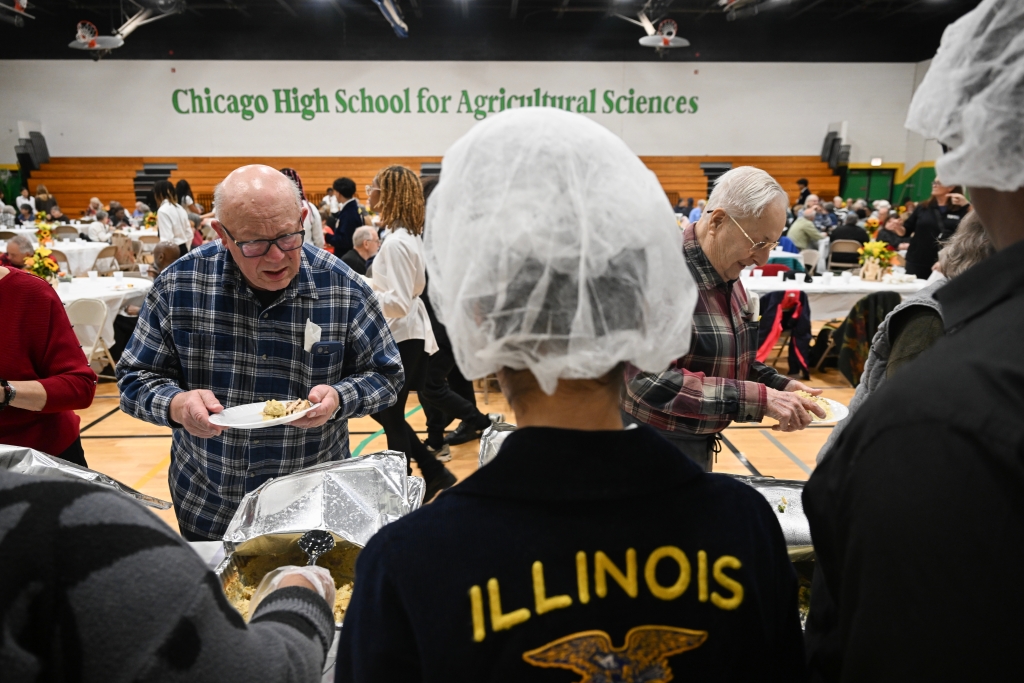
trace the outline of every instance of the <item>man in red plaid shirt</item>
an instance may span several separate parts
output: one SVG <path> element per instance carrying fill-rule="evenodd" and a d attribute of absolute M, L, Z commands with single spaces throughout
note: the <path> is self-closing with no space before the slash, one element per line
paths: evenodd
<path fill-rule="evenodd" d="M 752 167 L 737 167 L 719 178 L 699 221 L 687 227 L 683 235 L 684 255 L 699 291 L 689 352 L 660 374 L 645 373 L 630 365 L 627 369 L 623 409 L 633 421 L 651 425 L 706 471 L 711 471 L 718 434 L 732 422 L 759 422 L 766 416 L 779 420 L 776 430 L 793 431 L 805 428 L 811 421 L 809 410 L 824 418 L 824 412 L 812 401 L 792 393 L 801 389 L 815 396 L 821 393 L 755 360 L 758 337 L 758 315 L 738 277 L 745 266 L 765 264 L 783 232 L 788 198 L 779 184 L 766 172 Z"/>

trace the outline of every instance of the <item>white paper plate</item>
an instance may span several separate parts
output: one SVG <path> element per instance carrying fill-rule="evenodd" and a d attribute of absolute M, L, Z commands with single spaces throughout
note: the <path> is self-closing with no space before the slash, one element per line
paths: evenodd
<path fill-rule="evenodd" d="M 832 410 L 833 415 L 833 419 L 829 420 L 822 419 L 812 414 L 812 424 L 831 424 L 840 421 L 849 415 L 849 408 L 846 406 L 832 399 L 825 398 Z"/>
<path fill-rule="evenodd" d="M 210 422 L 215 425 L 237 429 L 260 429 L 289 423 L 302 417 L 311 410 L 320 404 L 313 404 L 308 408 L 293 414 L 270 420 L 263 420 L 262 415 L 265 405 L 265 401 L 228 408 L 220 413 L 210 415 Z"/>

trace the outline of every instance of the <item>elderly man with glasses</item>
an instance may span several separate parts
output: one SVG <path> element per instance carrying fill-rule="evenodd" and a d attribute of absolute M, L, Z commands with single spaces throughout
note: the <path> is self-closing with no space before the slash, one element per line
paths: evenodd
<path fill-rule="evenodd" d="M 317 464 L 349 457 L 347 419 L 378 412 L 394 403 L 404 375 L 398 351 L 372 290 L 329 253 L 303 244 L 305 211 L 294 182 L 273 168 L 253 164 L 234 170 L 215 191 L 216 218 L 211 225 L 221 239 L 194 250 L 163 271 L 145 300 L 135 332 L 117 367 L 122 410 L 151 423 L 174 428 L 169 483 L 181 532 L 189 540 L 213 540 L 221 538 L 242 497 L 269 479 Z M 306 398 L 317 407 L 290 424 L 257 430 L 222 427 L 210 420 L 226 408 L 274 399 L 282 401 Z"/>
<path fill-rule="evenodd" d="M 706 471 L 711 471 L 715 454 L 719 451 L 718 434 L 733 422 L 760 422 L 766 415 L 779 421 L 773 429 L 789 432 L 805 428 L 812 420 L 808 410 L 824 418 L 824 412 L 812 401 L 792 393 L 801 389 L 813 395 L 822 393 L 784 376 L 755 359 L 758 337 L 758 313 L 738 279 L 745 266 L 765 264 L 783 232 L 788 198 L 779 184 L 768 174 L 752 167 L 737 167 L 719 178 L 699 222 L 689 225 L 683 233 L 683 252 L 699 291 L 689 352 L 660 374 L 645 373 L 628 365 L 623 406 L 626 419 L 651 425 Z"/>

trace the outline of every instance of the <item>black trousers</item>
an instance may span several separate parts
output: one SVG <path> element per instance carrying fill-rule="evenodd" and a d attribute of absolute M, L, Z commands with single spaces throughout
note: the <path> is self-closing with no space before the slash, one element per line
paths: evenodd
<path fill-rule="evenodd" d="M 427 443 L 436 449 L 443 444 L 444 430 L 455 419 L 486 425 L 488 418 L 479 411 L 475 403 L 475 394 L 471 383 L 466 380 L 457 369 L 451 347 L 439 343 L 438 351 L 427 357 L 425 381 L 419 396 L 427 419 Z"/>
<path fill-rule="evenodd" d="M 59 458 L 84 467 L 88 467 L 85 458 L 81 437 L 79 437 L 61 453 L 55 455 Z"/>
<path fill-rule="evenodd" d="M 387 439 L 388 449 L 404 453 L 407 461 L 411 458 L 417 462 L 425 479 L 429 479 L 443 469 L 443 464 L 429 453 L 405 418 L 405 411 L 408 395 L 411 390 L 421 391 L 426 371 L 426 357 L 423 339 L 413 339 L 397 343 L 406 377 L 395 404 L 371 416 L 376 421 L 383 427 Z"/>

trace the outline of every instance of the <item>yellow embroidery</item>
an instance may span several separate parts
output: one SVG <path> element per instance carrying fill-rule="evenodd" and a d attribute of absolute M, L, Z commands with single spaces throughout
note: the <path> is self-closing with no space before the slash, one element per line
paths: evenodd
<path fill-rule="evenodd" d="M 471 609 L 473 628 L 473 640 L 476 642 L 482 642 L 486 636 L 482 592 L 479 586 L 475 585 L 470 588 L 469 594 L 471 599 Z"/>
<path fill-rule="evenodd" d="M 579 599 L 582 604 L 588 604 L 590 600 L 589 586 L 589 582 L 587 570 L 587 559 L 585 551 L 579 551 L 576 555 L 576 563 L 578 591 Z"/>
<path fill-rule="evenodd" d="M 698 553 L 698 598 L 700 602 L 708 602 L 707 560 L 707 553 L 701 549 Z"/>
<path fill-rule="evenodd" d="M 491 578 L 488 582 L 488 592 L 492 630 L 496 632 L 509 629 L 528 620 L 531 615 L 530 611 L 526 608 L 521 608 L 505 614 L 502 613 L 499 584 L 497 578 Z"/>
<path fill-rule="evenodd" d="M 543 566 L 540 561 L 535 561 L 532 567 L 533 587 L 535 599 L 535 610 L 538 616 L 557 609 L 569 607 L 572 603 L 571 597 L 567 595 L 560 595 L 549 598 L 546 597 L 546 591 Z"/>
<path fill-rule="evenodd" d="M 725 599 L 716 591 L 711 594 L 711 602 L 722 610 L 733 610 L 740 606 L 743 600 L 744 594 L 743 586 L 736 580 L 724 574 L 724 568 L 741 569 L 742 563 L 735 557 L 726 555 L 717 559 L 713 566 L 713 576 L 716 582 L 733 593 L 732 597 Z"/>
<path fill-rule="evenodd" d="M 595 591 L 598 597 L 604 598 L 607 594 L 607 583 L 606 574 L 610 575 L 623 589 L 631 597 L 636 599 L 638 592 L 637 571 L 636 550 L 631 548 L 626 552 L 626 564 L 627 568 L 625 574 L 616 567 L 603 551 L 596 551 L 594 560 L 595 570 Z"/>
<path fill-rule="evenodd" d="M 688 559 L 683 551 L 673 546 L 662 546 L 653 551 L 646 561 L 644 573 L 647 586 L 653 596 L 662 600 L 672 600 L 683 594 L 689 585 L 691 574 L 691 567 Z M 679 568 L 679 575 L 677 580 L 673 585 L 666 587 L 658 584 L 656 576 L 657 565 L 663 558 L 670 558 L 676 561 Z"/>
<path fill-rule="evenodd" d="M 573 634 L 523 654 L 524 661 L 536 667 L 568 669 L 582 676 L 578 683 L 599 683 L 607 681 L 626 683 L 666 683 L 674 678 L 668 662 L 669 657 L 701 646 L 708 637 L 708 632 L 673 627 L 672 626 L 636 626 L 626 634 L 624 646 L 617 648 L 613 647 L 611 638 L 606 632 L 594 630 Z"/>

